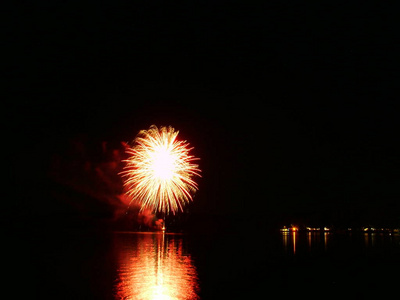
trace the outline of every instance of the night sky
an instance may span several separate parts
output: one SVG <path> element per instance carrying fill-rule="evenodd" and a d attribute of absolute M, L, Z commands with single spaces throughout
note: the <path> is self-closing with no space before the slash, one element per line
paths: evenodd
<path fill-rule="evenodd" d="M 192 215 L 207 218 L 237 216 L 262 220 L 272 219 L 280 225 L 296 222 L 320 224 L 398 226 L 400 222 L 400 178 L 398 92 L 395 86 L 399 66 L 394 46 L 395 28 L 394 10 L 383 3 L 352 5 L 347 1 L 305 5 L 296 1 L 192 1 L 70 1 L 66 2 L 36 1 L 10 4 L 6 29 L 6 81 L 8 97 L 5 110 L 7 135 L 5 146 L 10 152 L 6 159 L 11 163 L 10 212 L 7 217 L 12 224 L 41 222 L 39 226 L 49 226 L 58 218 L 88 221 L 114 220 L 116 211 L 124 209 L 114 196 L 121 192 L 117 174 L 120 166 L 118 159 L 123 156 L 121 142 L 132 142 L 138 131 L 153 125 L 170 125 L 180 131 L 180 136 L 194 146 L 193 154 L 201 158 L 202 177 L 193 203 L 189 208 Z"/>

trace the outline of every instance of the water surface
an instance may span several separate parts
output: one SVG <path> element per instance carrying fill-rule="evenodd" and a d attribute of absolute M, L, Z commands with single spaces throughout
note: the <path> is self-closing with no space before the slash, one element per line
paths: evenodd
<path fill-rule="evenodd" d="M 35 283 L 31 298 L 44 299 L 254 299 L 260 297 L 290 299 L 301 297 L 320 299 L 325 296 L 363 298 L 373 296 L 381 298 L 387 297 L 397 290 L 400 279 L 400 236 L 374 233 L 365 234 L 361 232 L 352 234 L 314 233 L 247 232 L 238 234 L 202 234 L 192 235 L 153 233 L 110 233 L 99 239 L 88 234 L 66 235 L 62 233 L 33 240 L 37 251 L 33 253 L 34 267 L 31 273 L 21 272 L 17 282 L 22 289 L 26 283 L 23 278 Z M 22 250 L 26 241 L 21 241 Z"/>
<path fill-rule="evenodd" d="M 114 236 L 114 241 L 118 256 L 117 261 L 117 277 L 115 283 L 114 290 L 116 299 L 199 299 L 199 285 L 197 271 L 190 253 L 189 253 L 184 245 L 184 239 L 180 236 L 175 234 L 153 233 L 121 233 Z"/>

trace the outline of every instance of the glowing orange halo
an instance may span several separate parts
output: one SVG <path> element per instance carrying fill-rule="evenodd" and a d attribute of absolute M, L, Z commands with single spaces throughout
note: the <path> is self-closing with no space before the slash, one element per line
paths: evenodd
<path fill-rule="evenodd" d="M 192 177 L 199 176 L 201 171 L 193 161 L 200 160 L 188 153 L 194 148 L 189 148 L 189 143 L 176 139 L 179 132 L 170 127 L 159 127 L 153 125 L 147 130 L 141 130 L 135 139 L 133 147 L 127 148 L 126 152 L 130 155 L 128 159 L 124 160 L 126 164 L 124 171 L 120 173 L 124 179 L 124 185 L 127 189 L 127 194 L 140 204 L 142 209 L 146 208 L 166 213 L 172 212 L 183 211 L 183 207 L 192 200 L 192 193 L 198 190 L 198 186 Z"/>

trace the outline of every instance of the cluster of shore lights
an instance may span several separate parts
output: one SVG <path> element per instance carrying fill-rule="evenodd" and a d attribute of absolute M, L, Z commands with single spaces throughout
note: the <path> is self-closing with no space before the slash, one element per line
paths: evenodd
<path fill-rule="evenodd" d="M 306 226 L 306 231 L 309 232 L 320 232 L 318 231 L 329 232 L 330 230 L 330 228 L 326 227 L 321 228 L 307 227 Z M 285 226 L 279 230 L 282 232 L 295 232 L 299 231 L 299 228 L 294 226 L 290 227 L 287 227 Z"/>
<path fill-rule="evenodd" d="M 337 230 L 326 227 L 303 227 L 299 228 L 295 226 L 288 227 L 284 226 L 284 227 L 280 229 L 280 232 L 285 233 L 294 233 L 300 231 L 305 231 L 309 233 L 314 232 L 323 232 L 327 233 L 332 231 L 337 232 Z M 366 227 L 363 227 L 359 228 L 353 229 L 358 232 L 373 233 L 381 233 L 396 234 L 400 234 L 400 228 L 384 228 Z M 353 228 L 348 227 L 347 230 L 348 232 L 352 232 Z M 339 229 L 339 233 L 344 231 Z"/>
<path fill-rule="evenodd" d="M 293 226 L 288 228 L 285 226 L 279 230 L 282 232 L 297 232 L 298 230 L 298 228 L 297 227 L 293 227 Z"/>
<path fill-rule="evenodd" d="M 330 231 L 330 228 L 327 227 L 319 228 L 306 227 L 306 231 L 310 232 L 315 231 L 326 231 L 324 232 Z"/>
<path fill-rule="evenodd" d="M 367 227 L 363 227 L 362 229 L 363 231 L 368 233 L 372 232 L 387 233 L 400 233 L 400 228 L 393 228 L 395 229 L 387 228 L 383 228 Z M 351 230 L 351 228 L 347 229 L 350 230 Z"/>

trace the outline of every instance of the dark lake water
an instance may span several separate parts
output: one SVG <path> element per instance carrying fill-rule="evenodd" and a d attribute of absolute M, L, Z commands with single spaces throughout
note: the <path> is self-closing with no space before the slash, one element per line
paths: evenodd
<path fill-rule="evenodd" d="M 284 234 L 277 232 L 268 233 L 252 232 L 238 234 L 190 235 L 166 233 L 115 233 L 106 234 L 100 238 L 85 234 L 61 233 L 33 239 L 37 249 L 31 253 L 32 270 L 18 278 L 22 290 L 25 286 L 24 279 L 34 283 L 29 292 L 31 298 L 44 299 L 228 299 L 283 298 L 303 297 L 319 299 L 329 296 L 360 299 L 373 295 L 381 298 L 398 293 L 400 282 L 400 235 L 371 233 L 296 233 Z"/>

